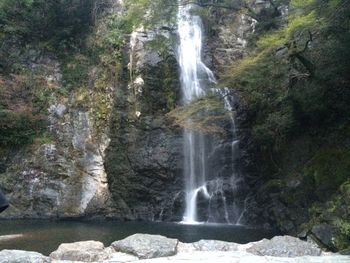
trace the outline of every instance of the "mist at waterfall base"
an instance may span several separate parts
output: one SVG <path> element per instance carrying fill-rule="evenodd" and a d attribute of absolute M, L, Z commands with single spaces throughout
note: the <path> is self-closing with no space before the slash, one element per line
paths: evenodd
<path fill-rule="evenodd" d="M 159 234 L 172 238 L 176 238 L 183 242 L 194 242 L 203 239 L 213 239 L 241 243 L 245 243 L 259 240 L 263 238 L 269 238 L 273 237 L 275 233 L 265 230 L 229 225 L 184 225 L 172 223 L 150 222 L 130 222 L 100 221 L 66 220 L 62 221 L 42 220 L 10 220 L 8 221 L 0 221 L 0 236 L 22 234 L 23 236 L 15 239 L 7 240 L 0 240 L 0 250 L 5 249 L 17 249 L 21 250 L 36 251 L 48 255 L 53 251 L 57 249 L 60 244 L 81 241 L 94 240 L 103 242 L 105 246 L 109 246 L 114 241 L 119 240 L 136 233 Z"/>
<path fill-rule="evenodd" d="M 238 197 L 239 191 L 239 187 L 243 180 L 239 174 L 239 170 L 236 163 L 239 155 L 238 142 L 235 132 L 235 122 L 233 114 L 233 96 L 229 94 L 229 89 L 220 90 L 215 87 L 216 81 L 213 72 L 206 66 L 202 60 L 202 50 L 203 36 L 202 23 L 200 17 L 192 14 L 192 5 L 180 5 L 177 18 L 179 42 L 178 47 L 178 58 L 180 69 L 182 96 L 182 101 L 185 106 L 199 98 L 203 97 L 209 94 L 215 94 L 222 97 L 223 106 L 230 116 L 231 128 L 231 141 L 229 151 L 222 150 L 218 150 L 217 142 L 214 137 L 185 127 L 183 132 L 184 144 L 184 173 L 185 210 L 182 223 L 187 224 L 213 223 L 240 224 L 244 211 L 244 201 Z M 229 160 L 221 161 L 229 156 Z M 223 167 L 230 163 L 229 167 Z M 187 121 L 191 124 L 191 119 Z"/>

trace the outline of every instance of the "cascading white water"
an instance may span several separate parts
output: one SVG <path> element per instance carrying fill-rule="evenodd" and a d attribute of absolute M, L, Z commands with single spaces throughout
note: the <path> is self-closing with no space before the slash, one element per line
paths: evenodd
<path fill-rule="evenodd" d="M 202 26 L 200 18 L 190 14 L 191 5 L 180 5 L 178 13 L 178 32 L 180 40 L 178 51 L 179 62 L 181 70 L 181 80 L 183 96 L 183 102 L 186 104 L 197 98 L 206 95 L 205 87 L 201 82 L 206 81 L 216 82 L 213 74 L 205 65 L 202 61 Z M 184 131 L 184 151 L 185 163 L 184 168 L 186 188 L 186 208 L 183 221 L 189 223 L 197 223 L 196 196 L 201 191 L 207 196 L 209 196 L 205 183 L 206 181 L 206 153 L 204 136 L 186 128 Z"/>
<path fill-rule="evenodd" d="M 183 100 L 185 104 L 190 102 L 199 97 L 204 96 L 207 92 L 203 83 L 208 82 L 216 82 L 212 71 L 202 62 L 202 26 L 201 19 L 197 16 L 191 15 L 190 12 L 192 5 L 180 5 L 178 15 L 178 30 L 180 41 L 179 50 L 179 62 L 181 70 L 181 79 L 183 95 Z M 184 150 L 185 164 L 184 168 L 186 185 L 186 208 L 183 221 L 187 223 L 197 223 L 197 212 L 196 201 L 198 193 L 202 192 L 206 198 L 210 198 L 206 185 L 206 157 L 207 153 L 204 135 L 200 134 L 188 129 L 184 129 Z"/>
<path fill-rule="evenodd" d="M 213 178 L 211 171 L 211 180 L 208 180 L 210 167 L 207 167 L 211 149 L 210 141 L 204 134 L 188 129 L 184 129 L 184 169 L 186 200 L 185 212 L 183 218 L 183 223 L 192 224 L 198 223 L 198 212 L 197 201 L 199 194 L 208 201 L 208 215 L 206 219 L 207 222 L 217 222 L 217 211 L 212 211 L 212 198 L 220 198 L 223 207 L 222 220 L 227 223 L 231 223 L 229 216 L 226 200 L 223 188 L 223 182 L 222 178 Z M 191 14 L 192 5 L 183 5 L 179 4 L 178 18 L 178 32 L 179 38 L 178 57 L 181 73 L 181 84 L 184 104 L 188 104 L 197 98 L 204 96 L 210 93 L 220 94 L 224 99 L 224 106 L 226 110 L 231 111 L 233 110 L 226 90 L 222 91 L 218 89 L 208 87 L 210 83 L 216 83 L 214 75 L 210 69 L 206 66 L 202 60 L 202 25 L 200 17 Z M 235 155 L 236 136 L 233 134 L 234 140 L 232 143 L 232 155 Z M 233 115 L 231 113 L 232 130 L 235 131 Z M 231 208 L 236 206 L 232 203 Z M 235 186 L 236 185 L 232 185 L 232 190 Z"/>

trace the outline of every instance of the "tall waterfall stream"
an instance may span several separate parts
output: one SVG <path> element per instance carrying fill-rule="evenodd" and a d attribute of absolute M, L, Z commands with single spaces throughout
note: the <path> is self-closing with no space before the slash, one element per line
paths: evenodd
<path fill-rule="evenodd" d="M 184 140 L 184 177 L 185 181 L 186 205 L 182 223 L 189 224 L 194 224 L 203 222 L 210 223 L 228 223 L 235 224 L 239 223 L 242 213 L 234 201 L 229 204 L 226 199 L 225 192 L 223 188 L 223 178 L 215 174 L 216 170 L 210 169 L 208 158 L 212 155 L 214 144 L 208 135 L 202 133 L 185 127 L 183 132 Z M 203 27 L 200 17 L 192 14 L 192 5 L 179 5 L 179 9 L 177 18 L 179 42 L 178 51 L 178 57 L 180 68 L 182 95 L 183 104 L 187 105 L 197 99 L 212 93 L 218 93 L 223 99 L 223 106 L 229 113 L 231 122 L 232 136 L 231 152 L 232 156 L 232 166 L 238 153 L 238 141 L 235 132 L 235 123 L 232 104 L 234 98 L 229 93 L 228 89 L 219 89 L 215 88 L 216 81 L 213 72 L 206 66 L 202 60 Z M 231 192 L 236 190 L 238 177 L 234 167 L 232 167 L 230 178 Z M 202 201 L 204 198 L 207 208 L 206 215 L 199 215 L 199 209 L 198 204 L 199 194 Z M 220 206 L 222 211 L 218 211 L 217 205 L 213 205 L 213 199 L 222 204 Z"/>

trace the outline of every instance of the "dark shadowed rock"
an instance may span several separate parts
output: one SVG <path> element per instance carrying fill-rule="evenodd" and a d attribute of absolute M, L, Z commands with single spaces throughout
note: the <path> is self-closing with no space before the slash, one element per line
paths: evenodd
<path fill-rule="evenodd" d="M 306 240 L 309 233 L 309 230 L 307 229 L 305 229 L 299 233 L 298 236 L 300 239 L 304 240 L 305 239 Z"/>
<path fill-rule="evenodd" d="M 126 238 L 122 240 L 113 242 L 111 245 L 116 251 L 127 253 L 135 255 L 141 259 L 145 259 L 161 257 L 172 256 L 176 254 L 176 248 L 178 243 L 178 239 L 172 239 L 157 235 L 140 234 L 136 234 Z"/>
<path fill-rule="evenodd" d="M 325 224 L 319 224 L 321 225 L 316 225 L 312 227 L 311 231 L 311 235 L 315 237 L 320 244 L 320 245 L 325 247 L 328 249 L 333 250 L 334 248 L 333 237 L 334 239 L 334 230 L 331 225 Z"/>
<path fill-rule="evenodd" d="M 256 255 L 265 256 L 290 257 L 311 256 L 319 256 L 321 253 L 321 249 L 312 243 L 306 242 L 294 237 L 288 236 L 278 236 L 268 240 L 264 240 L 260 242 L 255 244 L 246 251 Z"/>

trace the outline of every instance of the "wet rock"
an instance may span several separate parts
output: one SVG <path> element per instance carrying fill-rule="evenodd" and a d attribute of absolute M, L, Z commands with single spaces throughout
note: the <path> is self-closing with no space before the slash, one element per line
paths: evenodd
<path fill-rule="evenodd" d="M 278 236 L 268 240 L 263 240 L 255 244 L 251 247 L 246 250 L 253 254 L 263 256 L 290 257 L 311 256 L 319 256 L 321 253 L 321 249 L 314 244 L 307 242 L 301 240 L 297 238 L 289 236 Z"/>
<path fill-rule="evenodd" d="M 111 245 L 115 250 L 120 252 L 132 254 L 136 256 L 141 259 L 147 259 L 151 258 L 171 256 L 176 254 L 176 247 L 178 243 L 178 239 L 172 239 L 157 235 L 140 234 L 136 234 L 126 238 L 122 240 L 113 242 Z"/>
<path fill-rule="evenodd" d="M 104 245 L 100 242 L 96 241 L 81 241 L 83 242 L 67 243 L 61 244 L 58 249 L 50 254 L 51 259 L 58 260 L 83 261 L 81 262 L 92 262 L 104 260 L 108 259 L 111 255 L 113 251 L 112 249 L 108 248 L 105 249 Z"/>
<path fill-rule="evenodd" d="M 47 257 L 41 254 L 36 252 L 32 252 L 16 250 L 4 250 L 0 251 L 0 263 L 49 263 L 51 260 Z"/>

